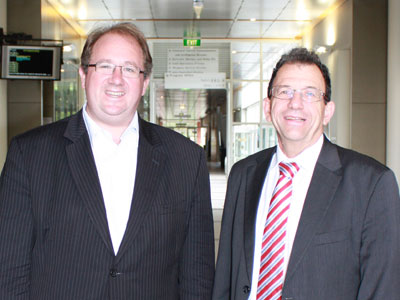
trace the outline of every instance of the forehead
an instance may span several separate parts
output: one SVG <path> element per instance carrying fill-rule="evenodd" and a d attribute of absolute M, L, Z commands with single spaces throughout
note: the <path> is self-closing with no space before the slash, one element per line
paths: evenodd
<path fill-rule="evenodd" d="M 130 36 L 110 32 L 112 33 L 107 33 L 100 37 L 96 42 L 93 47 L 91 55 L 91 60 L 102 60 L 119 61 L 117 62 L 126 61 L 130 61 L 142 64 L 143 58 L 143 54 L 138 42 L 134 38 Z"/>
<path fill-rule="evenodd" d="M 274 81 L 274 86 L 279 85 L 288 85 L 297 88 L 311 87 L 315 87 L 325 92 L 325 83 L 324 78 L 321 72 L 318 67 L 314 64 L 289 63 L 285 63 L 278 71 L 276 77 Z"/>

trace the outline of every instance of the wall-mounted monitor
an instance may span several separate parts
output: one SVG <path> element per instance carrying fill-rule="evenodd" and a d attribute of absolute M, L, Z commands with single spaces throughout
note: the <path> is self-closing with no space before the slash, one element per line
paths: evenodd
<path fill-rule="evenodd" d="M 6 79 L 28 79 L 51 80 L 60 80 L 61 70 L 61 56 L 62 46 L 32 46 L 10 45 L 2 45 L 1 66 L 1 78 Z"/>

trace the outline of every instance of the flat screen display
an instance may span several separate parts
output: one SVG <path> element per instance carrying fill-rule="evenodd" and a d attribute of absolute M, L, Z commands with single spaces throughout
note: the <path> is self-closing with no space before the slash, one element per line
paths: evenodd
<path fill-rule="evenodd" d="M 60 80 L 61 54 L 61 47 L 35 46 L 2 45 L 2 68 L 1 77 L 7 79 L 31 79 L 54 80 Z"/>

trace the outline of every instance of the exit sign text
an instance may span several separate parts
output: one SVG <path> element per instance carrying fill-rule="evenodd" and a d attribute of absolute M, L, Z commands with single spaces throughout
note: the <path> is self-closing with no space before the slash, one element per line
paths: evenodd
<path fill-rule="evenodd" d="M 186 46 L 200 46 L 201 42 L 201 40 L 199 39 L 184 39 L 183 41 L 183 45 Z"/>

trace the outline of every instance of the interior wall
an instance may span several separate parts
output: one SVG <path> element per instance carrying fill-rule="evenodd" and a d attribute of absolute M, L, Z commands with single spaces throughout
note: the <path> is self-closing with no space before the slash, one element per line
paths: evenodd
<path fill-rule="evenodd" d="M 332 92 L 331 100 L 336 104 L 335 113 L 327 129 L 328 136 L 334 142 L 343 147 L 351 148 L 351 113 L 352 109 L 351 102 L 351 88 L 352 82 L 351 71 L 352 40 L 353 36 L 352 27 L 352 0 L 349 0 L 344 2 L 335 10 L 319 23 L 309 32 L 304 37 L 303 42 L 306 47 L 314 50 L 319 46 L 327 46 L 327 52 L 320 55 L 322 61 L 329 69 L 331 78 Z"/>
<path fill-rule="evenodd" d="M 0 80 L 0 172 L 1 172 L 5 159 L 7 151 L 7 80 Z M 0 0 L 0 26 L 6 33 L 7 29 L 7 0 Z"/>
<path fill-rule="evenodd" d="M 353 46 L 352 67 L 353 71 L 352 102 L 352 148 L 371 156 L 383 163 L 386 163 L 386 99 L 387 75 L 387 0 L 375 1 L 377 0 L 353 0 Z"/>
<path fill-rule="evenodd" d="M 400 91 L 400 34 L 400 1 L 396 0 L 388 0 L 388 41 L 387 82 L 387 133 L 386 164 L 392 169 L 396 175 L 398 182 L 400 182 L 400 134 L 399 130 L 400 126 L 400 120 L 399 116 L 400 112 L 400 103 L 399 99 Z"/>
<path fill-rule="evenodd" d="M 75 66 L 78 64 L 82 46 L 82 37 L 67 23 L 65 19 L 60 16 L 54 8 L 47 0 L 41 0 L 42 9 L 41 10 L 41 22 L 42 38 L 54 39 L 63 41 L 64 45 L 68 45 L 72 47 L 72 51 L 63 55 L 64 60 L 64 64 L 70 64 Z M 54 91 L 54 86 L 52 82 L 45 82 L 44 86 L 43 109 L 43 113 L 45 120 L 54 121 L 54 103 L 53 99 Z M 83 104 L 82 90 L 80 90 L 79 95 L 80 96 L 79 103 Z M 76 80 L 79 80 L 78 73 L 78 68 L 76 68 Z M 77 87 L 80 87 L 79 82 Z"/>
<path fill-rule="evenodd" d="M 54 86 L 53 81 L 26 80 L 7 80 L 8 90 L 7 100 L 8 104 L 8 140 L 18 134 L 43 124 L 53 120 Z M 0 0 L 7 2 L 7 23 L 8 33 L 21 33 L 30 34 L 35 39 L 43 39 L 62 40 L 66 43 L 75 45 L 76 51 L 80 52 L 81 44 L 81 37 L 54 9 L 46 0 Z"/>
<path fill-rule="evenodd" d="M 7 109 L 8 113 L 8 141 L 16 135 L 34 127 L 42 125 L 42 101 L 41 92 L 42 86 L 40 81 L 36 80 L 7 80 L 8 91 L 7 96 L 8 105 Z M 7 34 L 18 33 L 24 33 L 32 36 L 32 38 L 41 38 L 41 5 L 40 0 L 8 0 L 7 5 Z"/>
<path fill-rule="evenodd" d="M 341 6 L 331 13 L 304 36 L 304 45 L 309 48 L 313 48 L 318 45 L 329 45 L 327 54 L 321 54 L 322 61 L 327 64 L 331 72 L 332 86 L 332 98 L 336 104 L 336 113 L 330 124 L 329 130 L 332 140 L 343 146 L 348 147 L 368 155 L 383 163 L 386 159 L 386 101 L 387 27 L 387 0 L 378 1 L 372 0 L 349 0 L 343 2 Z"/>

